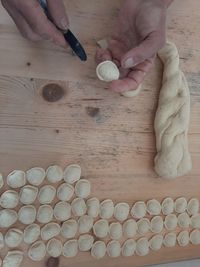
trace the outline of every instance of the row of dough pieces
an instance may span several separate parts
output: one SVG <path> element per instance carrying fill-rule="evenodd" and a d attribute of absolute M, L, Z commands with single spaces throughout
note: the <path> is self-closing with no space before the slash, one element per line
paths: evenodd
<path fill-rule="evenodd" d="M 28 253 L 29 258 L 34 261 L 41 261 L 45 257 L 46 253 L 53 257 L 58 257 L 62 255 L 66 257 L 75 257 L 78 253 L 78 251 L 87 251 L 91 250 L 91 254 L 94 258 L 99 259 L 105 256 L 105 254 L 113 258 L 118 257 L 121 255 L 126 257 L 131 256 L 135 254 L 139 256 L 143 256 L 147 255 L 150 251 L 150 249 L 157 251 L 164 245 L 166 247 L 174 247 L 177 241 L 180 246 L 187 246 L 190 242 L 196 245 L 200 244 L 200 231 L 196 229 L 191 232 L 185 231 L 180 232 L 177 237 L 176 233 L 167 233 L 164 237 L 158 234 L 154 236 L 149 240 L 145 237 L 141 238 L 136 241 L 133 239 L 129 239 L 124 242 L 122 246 L 119 241 L 113 240 L 109 241 L 106 246 L 106 243 L 102 241 L 98 241 L 94 242 L 94 236 L 87 234 L 81 235 L 78 240 L 76 239 L 69 240 L 63 245 L 61 241 L 55 238 L 49 240 L 47 244 L 42 241 L 37 241 L 29 248 Z M 10 251 L 6 256 L 3 261 L 3 267 L 19 267 L 23 259 L 23 253 L 20 251 Z M 0 264 L 1 267 L 1 261 Z"/>

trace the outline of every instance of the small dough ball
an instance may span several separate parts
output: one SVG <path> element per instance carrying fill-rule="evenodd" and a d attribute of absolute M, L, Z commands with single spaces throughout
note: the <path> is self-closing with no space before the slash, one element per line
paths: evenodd
<path fill-rule="evenodd" d="M 88 234 L 84 234 L 84 235 L 79 236 L 78 242 L 78 246 L 80 251 L 89 251 L 92 247 L 94 241 L 94 237 L 92 235 Z"/>
<path fill-rule="evenodd" d="M 144 238 L 139 238 L 141 239 L 137 240 L 136 245 L 136 254 L 139 256 L 144 256 L 148 254 L 149 252 L 149 242 L 147 238 L 146 237 L 142 237 Z"/>
<path fill-rule="evenodd" d="M 66 221 L 62 224 L 61 229 L 61 235 L 65 238 L 67 239 L 74 238 L 78 230 L 78 224 L 76 220 L 72 219 Z"/>
<path fill-rule="evenodd" d="M 186 211 L 187 207 L 187 200 L 183 197 L 179 197 L 181 198 L 177 198 L 175 201 L 175 211 L 178 213 L 182 213 Z"/>
<path fill-rule="evenodd" d="M 90 194 L 91 186 L 89 181 L 84 179 L 82 179 L 78 181 L 75 186 L 75 193 L 77 197 L 83 198 L 87 198 Z"/>
<path fill-rule="evenodd" d="M 45 257 L 46 253 L 46 247 L 43 241 L 37 241 L 33 244 L 32 244 L 28 251 L 28 255 L 31 260 L 36 261 L 40 261 Z"/>
<path fill-rule="evenodd" d="M 110 224 L 109 228 L 109 232 L 111 239 L 118 240 L 122 237 L 122 225 L 118 222 L 114 222 Z"/>
<path fill-rule="evenodd" d="M 163 243 L 165 247 L 174 247 L 176 244 L 176 233 L 167 233 L 164 238 Z"/>
<path fill-rule="evenodd" d="M 71 205 L 72 211 L 74 216 L 79 216 L 79 217 L 84 215 L 86 213 L 87 209 L 86 203 L 85 203 L 84 199 L 80 198 L 76 198 L 72 201 Z"/>
<path fill-rule="evenodd" d="M 197 229 L 193 230 L 190 234 L 190 239 L 191 243 L 195 245 L 199 245 L 200 243 L 200 230 Z"/>
<path fill-rule="evenodd" d="M 149 240 L 149 244 L 150 248 L 154 251 L 157 251 L 161 249 L 163 242 L 163 236 L 159 234 L 158 234 L 154 236 Z"/>
<path fill-rule="evenodd" d="M 72 185 L 65 183 L 64 183 L 60 185 L 57 190 L 57 198 L 62 201 L 68 201 L 73 197 L 74 193 L 74 187 Z"/>
<path fill-rule="evenodd" d="M 178 220 L 175 214 L 170 214 L 166 216 L 165 219 L 164 224 L 166 229 L 170 231 L 174 230 L 177 226 Z"/>
<path fill-rule="evenodd" d="M 168 215 L 172 213 L 173 213 L 174 209 L 174 201 L 173 199 L 168 197 L 169 198 L 165 198 L 162 203 L 161 205 L 162 211 L 162 212 L 164 215 Z"/>
<path fill-rule="evenodd" d="M 137 232 L 138 228 L 136 221 L 134 219 L 130 219 L 126 221 L 123 224 L 123 234 L 125 237 L 126 238 L 131 238 L 135 236 Z"/>
<path fill-rule="evenodd" d="M 31 224 L 27 226 L 24 230 L 24 242 L 27 244 L 31 244 L 35 242 L 39 238 L 40 234 L 40 227 L 39 225 L 34 223 L 35 224 Z"/>
<path fill-rule="evenodd" d="M 14 248 L 18 247 L 21 243 L 23 239 L 23 232 L 21 230 L 14 228 L 12 228 L 8 230 L 5 236 L 5 244 L 10 248 Z"/>
<path fill-rule="evenodd" d="M 42 204 L 50 204 L 54 199 L 56 194 L 56 190 L 53 186 L 49 185 L 44 185 L 46 186 L 41 187 L 38 195 L 38 199 L 41 205 Z"/>
<path fill-rule="evenodd" d="M 31 204 L 36 200 L 38 193 L 38 188 L 34 186 L 28 185 L 25 186 L 21 188 L 19 196 L 20 196 L 20 202 L 23 204 L 27 205 Z"/>
<path fill-rule="evenodd" d="M 55 238 L 52 238 L 54 239 L 49 240 L 46 247 L 47 253 L 52 257 L 56 258 L 58 257 L 62 254 L 63 246 L 61 241 Z"/>
<path fill-rule="evenodd" d="M 103 258 L 105 256 L 106 252 L 106 246 L 104 242 L 102 241 L 96 241 L 93 245 L 91 251 L 92 258 L 93 257 L 97 259 Z"/>
<path fill-rule="evenodd" d="M 49 223 L 53 218 L 53 213 L 54 215 L 52 207 L 49 205 L 43 205 L 39 207 L 37 214 L 37 221 L 43 224 Z"/>
<path fill-rule="evenodd" d="M 47 224 L 41 228 L 41 236 L 42 240 L 44 240 L 45 241 L 55 237 L 59 235 L 61 230 L 61 228 L 59 224 L 57 223 L 52 222 Z"/>
<path fill-rule="evenodd" d="M 17 215 L 16 211 L 9 209 L 2 209 L 4 210 L 0 210 L 0 228 L 8 228 L 14 224 L 17 220 L 18 219 L 18 215 Z"/>
<path fill-rule="evenodd" d="M 0 172 L 0 190 L 4 185 L 4 181 L 3 176 Z M 0 264 L 0 266 L 1 266 L 1 265 Z"/>
<path fill-rule="evenodd" d="M 70 217 L 71 219 L 71 205 L 69 203 L 65 202 L 61 202 L 63 201 L 59 202 L 55 205 L 54 210 L 54 217 L 59 221 L 65 221 L 69 219 Z"/>
<path fill-rule="evenodd" d="M 151 199 L 153 200 L 149 200 L 147 203 L 147 212 L 151 215 L 159 215 L 161 212 L 161 206 L 159 202 L 155 199 Z"/>
<path fill-rule="evenodd" d="M 184 213 L 182 213 L 178 215 L 178 223 L 179 227 L 184 228 L 189 228 L 190 224 L 191 224 L 191 220 L 189 216 L 185 211 Z"/>
<path fill-rule="evenodd" d="M 189 215 L 194 215 L 198 213 L 199 211 L 199 200 L 195 198 L 191 198 L 193 199 L 190 199 L 189 203 L 188 201 L 187 211 Z"/>
<path fill-rule="evenodd" d="M 122 247 L 122 256 L 129 257 L 134 255 L 136 247 L 136 243 L 135 240 L 131 239 L 129 239 L 125 241 Z"/>
<path fill-rule="evenodd" d="M 131 214 L 134 218 L 138 219 L 143 218 L 146 214 L 146 210 L 147 208 L 145 203 L 141 201 L 137 201 L 139 202 L 136 202 L 133 206 L 131 210 Z"/>
<path fill-rule="evenodd" d="M 22 206 L 18 212 L 18 218 L 20 222 L 26 225 L 32 224 L 35 221 L 36 217 L 36 208 L 32 205 L 25 205 L 27 206 Z"/>
<path fill-rule="evenodd" d="M 113 62 L 109 60 L 107 60 L 102 62 L 97 66 L 96 71 L 97 76 L 101 81 L 110 82 L 114 80 L 118 80 L 120 75 L 119 70 L 116 64 Z"/>
<path fill-rule="evenodd" d="M 104 219 L 99 219 L 101 220 L 96 221 L 93 227 L 93 231 L 96 237 L 103 238 L 104 238 L 108 235 L 109 229 L 108 221 Z"/>
<path fill-rule="evenodd" d="M 12 251 L 8 251 L 8 252 L 4 259 L 3 260 L 3 266 L 1 267 L 20 267 L 23 260 L 23 252 L 18 250 L 14 250 Z"/>
<path fill-rule="evenodd" d="M 4 237 L 2 233 L 0 231 L 0 251 L 3 247 L 4 249 L 5 244 L 4 241 Z M 0 266 L 1 266 L 1 265 L 0 264 Z"/>
<path fill-rule="evenodd" d="M 105 219 L 109 219 L 113 216 L 114 210 L 114 204 L 112 200 L 108 199 L 105 200 L 100 203 L 100 209 L 99 214 L 100 218 Z"/>
<path fill-rule="evenodd" d="M 53 166 L 49 166 L 46 171 L 46 175 L 47 179 L 50 183 L 56 183 L 62 180 L 63 178 L 63 171 L 61 167 L 57 165 L 51 165 Z"/>
<path fill-rule="evenodd" d="M 7 177 L 7 184 L 12 188 L 19 188 L 25 185 L 26 184 L 25 173 L 24 171 L 19 170 L 15 170 L 11 172 Z"/>
<path fill-rule="evenodd" d="M 30 169 L 26 172 L 26 177 L 29 183 L 33 185 L 38 186 L 44 181 L 46 174 L 44 169 L 39 167 L 35 167 Z"/>
<path fill-rule="evenodd" d="M 113 258 L 119 257 L 121 253 L 121 246 L 119 242 L 120 241 L 113 240 L 111 241 L 107 244 L 107 252 L 108 256 L 109 256 Z"/>
<path fill-rule="evenodd" d="M 152 218 L 151 223 L 151 231 L 154 233 L 158 233 L 162 232 L 164 223 L 163 222 L 163 218 L 160 216 L 156 216 Z"/>
<path fill-rule="evenodd" d="M 121 222 L 126 220 L 128 217 L 130 208 L 128 204 L 126 203 L 119 203 L 115 205 L 114 212 L 114 216 L 117 220 Z"/>
<path fill-rule="evenodd" d="M 140 219 L 137 223 L 138 230 L 137 230 L 140 235 L 144 235 L 149 232 L 150 228 L 150 223 L 149 219 L 145 218 L 141 218 L 143 219 Z"/>
<path fill-rule="evenodd" d="M 19 201 L 19 196 L 17 192 L 13 190 L 10 190 L 3 192 L 0 198 L 0 206 L 3 208 L 12 209 L 16 207 L 18 205 Z"/>
<path fill-rule="evenodd" d="M 69 240 L 64 244 L 63 249 L 63 256 L 66 257 L 75 257 L 78 253 L 78 241 L 75 239 L 71 240 Z"/>
<path fill-rule="evenodd" d="M 179 233 L 177 237 L 177 241 L 180 247 L 181 246 L 186 246 L 188 245 L 190 240 L 189 233 L 188 231 L 183 231 Z"/>
<path fill-rule="evenodd" d="M 65 182 L 70 183 L 68 184 L 73 184 L 80 179 L 81 175 L 81 167 L 79 165 L 73 164 L 68 166 L 67 166 L 64 171 L 64 178 Z"/>
<path fill-rule="evenodd" d="M 100 208 L 100 203 L 99 199 L 98 199 L 94 197 L 95 198 L 91 198 L 86 201 L 87 209 L 87 214 L 93 217 L 94 218 L 98 217 Z"/>
<path fill-rule="evenodd" d="M 93 225 L 93 217 L 92 217 L 88 215 L 84 215 L 80 217 L 78 221 L 79 232 L 80 234 L 87 233 L 92 229 Z"/>
<path fill-rule="evenodd" d="M 200 214 L 195 214 L 197 215 L 193 215 L 191 218 L 191 226 L 194 228 L 200 228 Z"/>

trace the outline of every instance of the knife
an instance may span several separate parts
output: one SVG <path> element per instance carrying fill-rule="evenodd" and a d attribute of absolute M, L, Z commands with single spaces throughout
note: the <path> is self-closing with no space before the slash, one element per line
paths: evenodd
<path fill-rule="evenodd" d="M 67 30 L 63 30 L 57 27 L 52 20 L 49 14 L 46 2 L 45 0 L 39 0 L 40 5 L 44 11 L 49 20 L 55 25 L 58 30 L 62 32 L 64 37 L 66 41 L 69 45 L 73 51 L 82 61 L 86 61 L 87 60 L 87 56 L 85 51 L 83 47 L 74 35 L 69 29 Z"/>

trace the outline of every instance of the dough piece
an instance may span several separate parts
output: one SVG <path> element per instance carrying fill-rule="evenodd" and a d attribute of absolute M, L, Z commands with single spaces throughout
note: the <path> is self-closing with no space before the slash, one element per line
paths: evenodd
<path fill-rule="evenodd" d="M 72 211 L 74 215 L 75 216 L 79 216 L 79 217 L 84 215 L 86 213 L 87 209 L 86 203 L 85 203 L 84 199 L 80 198 L 76 198 L 72 201 L 71 205 Z"/>
<path fill-rule="evenodd" d="M 77 197 L 83 198 L 87 198 L 90 194 L 91 186 L 89 181 L 84 179 L 82 179 L 78 181 L 75 186 L 75 193 Z"/>
<path fill-rule="evenodd" d="M 136 247 L 136 243 L 135 240 L 131 239 L 129 239 L 125 241 L 122 247 L 122 256 L 129 257 L 134 255 Z"/>
<path fill-rule="evenodd" d="M 3 176 L 0 172 L 0 190 L 4 185 L 4 181 Z M 0 266 L 1 266 L 1 265 L 0 264 Z"/>
<path fill-rule="evenodd" d="M 22 187 L 20 191 L 19 198 L 20 196 L 20 202 L 23 204 L 27 205 L 31 204 L 36 200 L 38 193 L 38 188 L 34 186 L 29 185 L 25 185 L 27 186 Z"/>
<path fill-rule="evenodd" d="M 12 188 L 19 188 L 25 185 L 26 184 L 25 173 L 24 171 L 19 170 L 15 170 L 11 172 L 7 177 L 7 184 Z"/>
<path fill-rule="evenodd" d="M 37 214 L 37 221 L 43 224 L 49 223 L 53 218 L 54 211 L 53 210 L 51 206 L 49 205 L 43 205 L 39 207 Z"/>
<path fill-rule="evenodd" d="M 76 220 L 72 219 L 69 220 L 64 222 L 61 227 L 61 235 L 65 238 L 67 239 L 74 238 L 78 230 L 78 224 Z"/>
<path fill-rule="evenodd" d="M 123 224 L 123 234 L 125 237 L 126 238 L 131 238 L 135 236 L 137 232 L 138 228 L 136 221 L 134 219 L 130 219 L 126 221 Z"/>
<path fill-rule="evenodd" d="M 40 261 L 45 257 L 46 253 L 46 247 L 43 241 L 37 241 L 33 244 L 32 244 L 28 251 L 28 255 L 31 260 L 36 261 Z"/>
<path fill-rule="evenodd" d="M 169 215 L 169 214 L 173 213 L 174 209 L 174 200 L 171 198 L 168 197 L 166 198 L 162 201 L 162 206 L 161 204 L 162 209 L 162 213 L 165 215 Z"/>
<path fill-rule="evenodd" d="M 175 200 L 175 211 L 178 213 L 182 213 L 186 211 L 187 207 L 187 200 L 183 197 L 181 197 Z"/>
<path fill-rule="evenodd" d="M 95 218 L 99 215 L 100 207 L 100 202 L 97 198 L 93 197 L 95 198 L 91 198 L 86 201 L 87 209 L 87 214 L 93 217 L 94 218 Z"/>
<path fill-rule="evenodd" d="M 88 251 L 90 250 L 92 246 L 94 241 L 94 237 L 92 235 L 88 234 L 84 234 L 84 235 L 79 236 L 78 242 L 78 246 L 80 251 Z"/>
<path fill-rule="evenodd" d="M 149 240 L 149 244 L 150 248 L 154 251 L 157 251 L 161 249 L 163 242 L 163 236 L 159 234 L 158 234 L 154 236 Z"/>
<path fill-rule="evenodd" d="M 113 240 L 111 241 L 107 244 L 107 252 L 108 256 L 109 256 L 113 258 L 119 257 L 121 253 L 121 246 L 119 242 L 120 241 Z"/>
<path fill-rule="evenodd" d="M 134 97 L 138 95 L 142 89 L 142 84 L 140 84 L 135 90 L 127 91 L 126 91 L 120 94 L 123 96 L 128 97 L 126 98 Z"/>
<path fill-rule="evenodd" d="M 73 164 L 68 166 L 67 166 L 64 171 L 64 178 L 65 182 L 70 183 L 68 184 L 73 184 L 80 179 L 81 175 L 81 167 L 79 165 Z"/>
<path fill-rule="evenodd" d="M 179 227 L 184 228 L 189 228 L 190 224 L 191 224 L 191 220 L 189 216 L 185 211 L 184 213 L 182 213 L 178 215 L 178 223 Z"/>
<path fill-rule="evenodd" d="M 62 242 L 59 240 L 54 238 L 50 240 L 49 240 L 47 244 L 46 249 L 47 253 L 52 257 L 56 258 L 60 256 L 62 254 L 63 248 Z"/>
<path fill-rule="evenodd" d="M 154 233 L 158 233 L 162 232 L 163 228 L 163 218 L 160 216 L 156 216 L 152 218 L 151 223 L 151 231 Z"/>
<path fill-rule="evenodd" d="M 137 230 L 140 235 L 145 235 L 150 229 L 150 223 L 149 219 L 145 218 L 141 218 L 143 219 L 140 219 L 137 223 L 138 230 Z"/>
<path fill-rule="evenodd" d="M 191 226 L 194 228 L 200 228 L 200 214 L 195 214 L 197 215 L 193 215 L 191 218 Z"/>
<path fill-rule="evenodd" d="M 173 178 L 185 175 L 192 167 L 191 158 L 188 149 L 187 134 L 189 125 L 190 111 L 190 94 L 186 79 L 184 75 L 180 70 L 179 65 L 179 55 L 176 47 L 173 43 L 167 42 L 164 48 L 159 51 L 158 55 L 164 65 L 163 79 L 159 99 L 158 108 L 156 113 L 154 127 L 155 127 L 156 141 L 157 154 L 155 158 L 155 170 L 159 176 L 167 178 Z"/>
<path fill-rule="evenodd" d="M 19 196 L 17 192 L 13 190 L 10 190 L 6 191 L 1 195 L 0 200 L 0 204 L 2 208 L 6 208 L 11 209 L 15 208 L 18 205 L 19 201 Z"/>
<path fill-rule="evenodd" d="M 88 215 L 84 215 L 80 217 L 78 221 L 79 232 L 80 234 L 87 233 L 92 229 L 93 225 L 93 217 L 92 217 Z"/>
<path fill-rule="evenodd" d="M 189 233 L 188 231 L 183 231 L 179 233 L 177 237 L 177 241 L 180 247 L 181 246 L 186 246 L 188 245 L 190 240 Z"/>
<path fill-rule="evenodd" d="M 3 247 L 4 248 L 5 243 L 4 242 L 4 237 L 2 233 L 0 231 L 0 251 Z M 1 265 L 0 264 L 0 266 L 1 266 Z"/>
<path fill-rule="evenodd" d="M 17 221 L 18 217 L 16 211 L 9 209 L 2 209 L 4 210 L 0 210 L 0 228 L 9 228 L 11 226 Z"/>
<path fill-rule="evenodd" d="M 176 233 L 167 233 L 164 238 L 163 243 L 165 247 L 174 247 L 176 244 Z"/>
<path fill-rule="evenodd" d="M 55 205 L 54 210 L 54 217 L 59 221 L 64 221 L 69 219 L 70 217 L 71 219 L 71 205 L 69 203 L 65 202 L 59 202 Z"/>
<path fill-rule="evenodd" d="M 39 238 L 40 234 L 40 229 L 39 225 L 34 223 L 35 224 L 31 224 L 27 226 L 24 230 L 24 242 L 27 244 L 31 244 L 35 242 Z"/>
<path fill-rule="evenodd" d="M 99 219 L 101 220 L 96 221 L 93 227 L 93 231 L 96 237 L 103 238 L 105 238 L 107 235 L 109 231 L 109 228 L 108 221 L 104 219 Z"/>
<path fill-rule="evenodd" d="M 63 178 L 63 171 L 61 167 L 57 165 L 51 165 L 53 166 L 49 166 L 46 171 L 46 175 L 47 179 L 50 183 L 56 183 L 62 180 Z"/>
<path fill-rule="evenodd" d="M 102 241 L 96 241 L 93 245 L 91 251 L 92 258 L 93 257 L 97 259 L 103 258 L 105 256 L 106 252 L 106 246 L 104 242 Z"/>
<path fill-rule="evenodd" d="M 116 64 L 113 62 L 109 60 L 105 60 L 107 61 L 104 61 L 99 64 L 98 65 L 96 69 L 96 73 L 98 78 L 102 81 L 109 82 L 116 80 L 118 80 L 120 76 L 119 70 Z"/>
<path fill-rule="evenodd" d="M 139 201 L 135 203 L 132 208 L 130 212 L 133 217 L 137 219 L 143 218 L 146 214 L 146 210 L 147 208 L 145 203 L 141 201 Z"/>
<path fill-rule="evenodd" d="M 190 199 L 189 203 L 188 201 L 187 211 L 189 215 L 194 215 L 198 213 L 199 211 L 199 200 L 195 198 L 191 198 L 193 199 Z"/>
<path fill-rule="evenodd" d="M 18 218 L 20 222 L 26 225 L 31 224 L 35 221 L 36 217 L 36 210 L 34 206 L 30 205 L 25 205 L 27 206 L 22 206 L 18 212 Z"/>
<path fill-rule="evenodd" d="M 61 228 L 59 224 L 57 223 L 52 222 L 47 224 L 41 228 L 41 236 L 42 240 L 44 240 L 45 241 L 57 236 L 60 234 Z"/>
<path fill-rule="evenodd" d="M 200 230 L 197 229 L 193 230 L 190 234 L 190 239 L 191 243 L 195 245 L 199 245 L 200 243 Z"/>
<path fill-rule="evenodd" d="M 12 251 L 8 251 L 8 252 L 4 259 L 3 258 L 3 263 L 2 267 L 20 267 L 23 260 L 23 252 L 18 250 L 14 250 Z"/>
<path fill-rule="evenodd" d="M 111 239 L 118 240 L 122 237 L 122 225 L 118 222 L 114 222 L 110 224 L 109 228 L 109 232 Z"/>
<path fill-rule="evenodd" d="M 161 212 L 161 206 L 159 202 L 155 199 L 151 199 L 153 200 L 149 200 L 147 203 L 147 212 L 151 215 L 159 215 Z"/>
<path fill-rule="evenodd" d="M 65 243 L 63 247 L 63 256 L 68 257 L 75 257 L 78 253 L 78 241 L 74 239 L 75 240 L 70 240 Z"/>
<path fill-rule="evenodd" d="M 126 203 L 119 203 L 115 205 L 114 212 L 114 216 L 117 220 L 121 222 L 126 220 L 128 217 L 130 208 L 128 204 Z"/>
<path fill-rule="evenodd" d="M 170 231 L 174 230 L 177 226 L 178 220 L 175 214 L 170 214 L 166 216 L 165 219 L 164 224 L 166 229 Z"/>
<path fill-rule="evenodd" d="M 62 201 L 68 201 L 73 197 L 74 193 L 74 187 L 72 185 L 65 183 L 64 183 L 60 185 L 57 190 L 57 198 Z"/>
<path fill-rule="evenodd" d="M 38 199 L 41 205 L 42 204 L 50 204 L 54 199 L 56 194 L 56 190 L 53 186 L 49 185 L 46 185 L 42 187 L 41 188 L 38 195 Z"/>
<path fill-rule="evenodd" d="M 30 169 L 26 172 L 26 177 L 29 183 L 33 185 L 38 186 L 44 181 L 46 174 L 44 169 L 39 167 L 35 167 Z"/>
<path fill-rule="evenodd" d="M 21 243 L 23 239 L 23 232 L 21 230 L 14 228 L 12 228 L 8 230 L 5 236 L 5 244 L 10 248 L 14 248 L 18 247 Z"/>
<path fill-rule="evenodd" d="M 149 242 L 147 238 L 146 237 L 142 237 L 144 238 L 139 238 L 141 239 L 137 240 L 136 245 L 136 254 L 139 256 L 144 256 L 148 254 L 149 252 Z"/>
<path fill-rule="evenodd" d="M 105 219 L 109 219 L 113 216 L 114 210 L 114 204 L 112 200 L 108 199 L 105 200 L 100 203 L 100 209 L 99 214 L 100 218 Z"/>

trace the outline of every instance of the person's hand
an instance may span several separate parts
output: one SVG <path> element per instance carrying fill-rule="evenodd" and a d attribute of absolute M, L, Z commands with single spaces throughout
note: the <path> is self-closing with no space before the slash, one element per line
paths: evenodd
<path fill-rule="evenodd" d="M 42 39 L 49 40 L 60 46 L 67 46 L 63 36 L 60 31 L 56 28 L 50 20 L 48 20 L 44 12 L 40 6 L 38 0 L 1 0 L 3 6 L 7 11 L 14 21 L 19 30 L 24 37 L 32 41 L 38 41 Z M 62 0 L 47 0 L 48 9 L 51 17 L 55 24 L 61 29 L 66 30 L 69 24 L 67 14 L 66 16 L 64 5 Z"/>
<path fill-rule="evenodd" d="M 116 92 L 122 92 L 136 89 L 143 80 L 146 74 L 150 69 L 153 63 L 154 58 L 157 52 L 165 43 L 166 14 L 167 8 L 166 0 L 126 0 L 123 5 L 120 11 L 116 27 L 111 37 L 108 41 L 108 49 L 104 50 L 102 49 L 98 49 L 96 55 L 96 61 L 99 63 L 105 60 L 111 60 L 115 62 L 119 68 L 121 76 L 119 80 L 114 81 L 109 84 L 109 89 Z"/>

